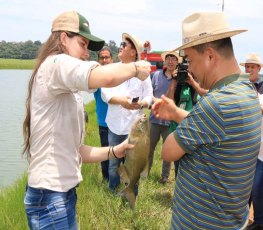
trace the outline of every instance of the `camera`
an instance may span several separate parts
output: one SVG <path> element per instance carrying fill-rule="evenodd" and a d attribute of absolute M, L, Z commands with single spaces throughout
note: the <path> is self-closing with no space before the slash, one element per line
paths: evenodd
<path fill-rule="evenodd" d="M 185 57 L 183 57 L 183 59 L 181 63 L 178 63 L 177 68 L 176 66 L 177 70 L 177 75 L 176 79 L 179 84 L 183 84 L 187 81 L 189 77 L 188 76 L 188 67 L 189 65 Z"/>

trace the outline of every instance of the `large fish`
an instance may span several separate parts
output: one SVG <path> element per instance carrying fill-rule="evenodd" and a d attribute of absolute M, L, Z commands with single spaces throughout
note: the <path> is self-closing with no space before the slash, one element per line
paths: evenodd
<path fill-rule="evenodd" d="M 124 164 L 123 162 L 118 169 L 118 172 L 121 178 L 121 180 L 126 186 L 119 194 L 126 197 L 129 203 L 129 206 L 133 209 L 135 206 L 136 197 L 135 190 L 137 189 L 140 177 L 148 177 L 149 165 L 150 139 L 149 130 L 149 121 L 145 114 L 141 114 L 135 121 L 132 126 L 128 139 L 130 143 L 135 145 L 133 149 L 127 151 Z"/>

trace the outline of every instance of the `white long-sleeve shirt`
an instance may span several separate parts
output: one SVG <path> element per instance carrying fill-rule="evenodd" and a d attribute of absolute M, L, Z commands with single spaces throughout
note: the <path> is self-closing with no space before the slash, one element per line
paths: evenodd
<path fill-rule="evenodd" d="M 146 101 L 149 106 L 152 102 L 153 92 L 150 75 L 146 80 L 142 81 L 136 78 L 132 78 L 115 87 L 111 88 L 102 88 L 101 93 L 102 91 L 102 98 L 108 105 L 108 109 L 106 117 L 106 122 L 110 131 L 118 135 L 127 135 L 130 131 L 131 126 L 136 117 L 142 113 L 142 110 L 130 110 L 126 109 L 120 105 L 114 104 L 109 103 L 112 97 L 117 96 L 119 97 L 124 96 L 128 96 L 132 98 L 135 97 L 139 97 L 139 101 L 140 100 Z"/>

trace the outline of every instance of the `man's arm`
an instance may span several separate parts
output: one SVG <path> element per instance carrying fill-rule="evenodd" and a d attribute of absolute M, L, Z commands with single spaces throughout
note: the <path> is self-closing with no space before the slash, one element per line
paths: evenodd
<path fill-rule="evenodd" d="M 174 79 L 172 79 L 167 92 L 166 95 L 167 97 L 175 101 L 174 94 L 175 94 L 175 90 L 177 85 L 177 81 Z"/>
<path fill-rule="evenodd" d="M 186 82 L 194 88 L 197 93 L 201 96 L 205 95 L 209 90 L 202 88 L 201 88 L 199 84 L 193 77 L 189 72 L 188 75 L 189 78 Z"/>
<path fill-rule="evenodd" d="M 184 156 L 185 152 L 179 145 L 176 140 L 173 133 L 172 133 L 170 134 L 169 134 L 164 143 L 162 147 L 162 159 L 166 161 L 174 161 L 178 160 Z"/>

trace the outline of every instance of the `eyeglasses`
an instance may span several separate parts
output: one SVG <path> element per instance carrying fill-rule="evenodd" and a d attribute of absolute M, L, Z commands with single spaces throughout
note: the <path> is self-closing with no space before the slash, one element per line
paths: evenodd
<path fill-rule="evenodd" d="M 110 56 L 100 56 L 99 59 L 101 60 L 105 60 L 103 59 L 107 60 L 111 58 Z"/>
<path fill-rule="evenodd" d="M 120 48 L 124 48 L 129 44 L 126 42 L 121 42 L 120 44 Z"/>

